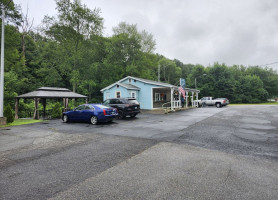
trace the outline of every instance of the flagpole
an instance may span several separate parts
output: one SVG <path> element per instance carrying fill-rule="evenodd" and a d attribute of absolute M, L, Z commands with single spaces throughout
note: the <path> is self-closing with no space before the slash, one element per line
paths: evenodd
<path fill-rule="evenodd" d="M 4 37 L 5 33 L 4 35 L 5 21 L 5 13 L 4 6 L 3 4 L 2 11 L 2 28 L 1 45 L 1 68 L 0 85 L 0 116 L 2 119 L 3 115 L 3 111 L 4 99 Z"/>

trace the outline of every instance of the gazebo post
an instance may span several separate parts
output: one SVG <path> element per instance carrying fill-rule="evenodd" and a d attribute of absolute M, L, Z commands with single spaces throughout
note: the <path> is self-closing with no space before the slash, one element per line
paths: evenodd
<path fill-rule="evenodd" d="M 63 112 L 66 112 L 68 109 L 68 98 L 63 98 L 64 110 Z"/>
<path fill-rule="evenodd" d="M 35 107 L 33 119 L 34 119 L 38 120 L 39 118 L 39 112 L 38 108 L 39 102 L 39 98 L 34 98 L 34 105 Z"/>
<path fill-rule="evenodd" d="M 46 114 L 46 98 L 42 98 L 43 110 L 43 118 L 45 118 Z"/>
<path fill-rule="evenodd" d="M 19 102 L 19 98 L 16 98 L 15 107 L 15 119 L 18 119 L 19 118 L 18 115 Z"/>

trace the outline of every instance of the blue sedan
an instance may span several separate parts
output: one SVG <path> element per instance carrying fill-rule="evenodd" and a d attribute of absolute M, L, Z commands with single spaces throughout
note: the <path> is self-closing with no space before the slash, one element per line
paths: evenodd
<path fill-rule="evenodd" d="M 85 121 L 95 125 L 99 122 L 108 122 L 113 120 L 118 114 L 117 109 L 109 107 L 99 104 L 83 104 L 72 110 L 71 111 L 63 112 L 62 119 L 64 122 L 75 121 Z"/>

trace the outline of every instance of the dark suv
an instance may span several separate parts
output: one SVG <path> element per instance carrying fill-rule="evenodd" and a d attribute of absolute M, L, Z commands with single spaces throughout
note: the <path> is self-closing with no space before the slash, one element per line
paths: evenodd
<path fill-rule="evenodd" d="M 135 117 L 139 112 L 140 114 L 140 105 L 136 99 L 134 98 L 112 98 L 114 99 L 109 99 L 105 100 L 103 104 L 112 107 L 117 108 L 118 112 L 118 118 L 122 119 L 129 115 L 131 117 Z"/>

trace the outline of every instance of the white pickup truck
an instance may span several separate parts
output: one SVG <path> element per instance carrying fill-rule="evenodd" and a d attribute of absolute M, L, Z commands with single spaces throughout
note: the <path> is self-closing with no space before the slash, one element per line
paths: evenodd
<path fill-rule="evenodd" d="M 198 107 L 211 105 L 215 105 L 218 109 L 219 108 L 223 106 L 226 106 L 228 103 L 226 99 L 225 98 L 213 99 L 213 97 L 204 97 L 199 100 L 195 100 L 195 101 L 198 105 Z"/>

